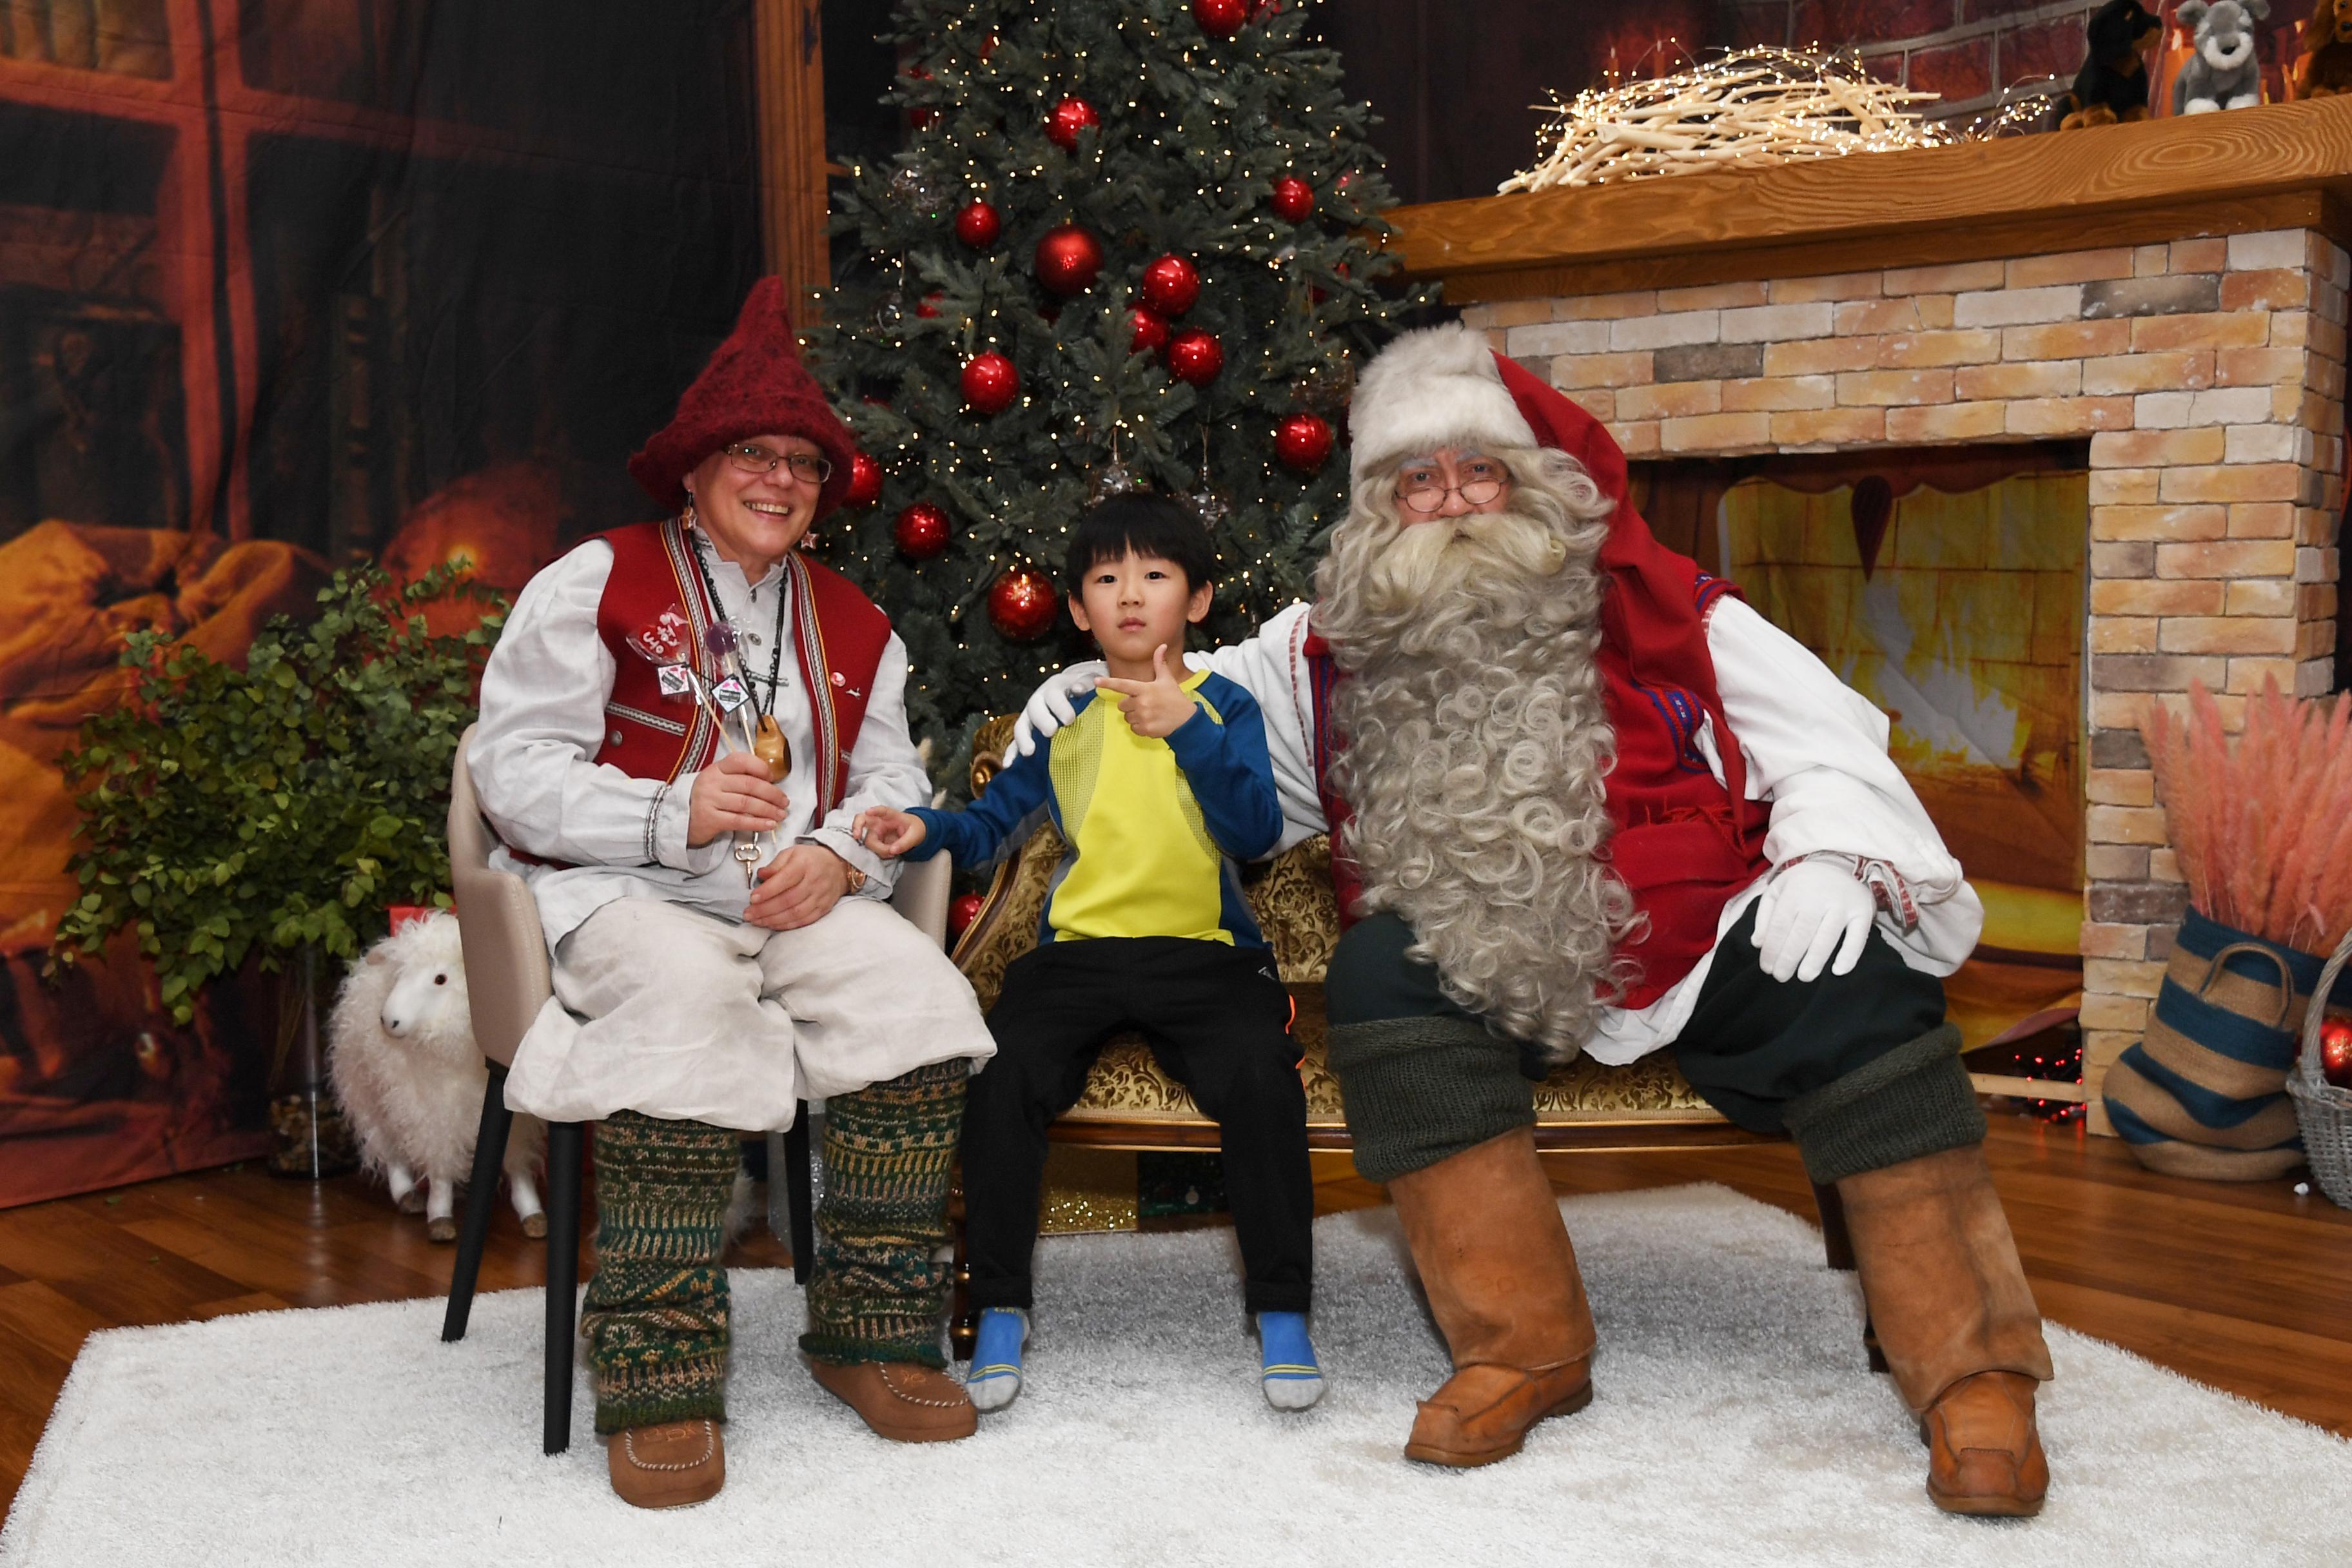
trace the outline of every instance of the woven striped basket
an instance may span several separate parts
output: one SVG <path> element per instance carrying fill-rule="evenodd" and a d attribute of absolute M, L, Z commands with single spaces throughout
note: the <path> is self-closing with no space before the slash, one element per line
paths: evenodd
<path fill-rule="evenodd" d="M 2327 1009 L 2321 999 L 2328 998 L 2352 955 L 2352 932 L 2347 932 L 2327 963 L 2315 989 L 2304 1023 L 2299 1061 L 2286 1086 L 2294 1105 L 2302 1139 L 2314 1178 L 2326 1194 L 2339 1206 L 2352 1209 L 2352 1089 L 2328 1084 L 2323 1076 L 2319 1039 Z"/>
<path fill-rule="evenodd" d="M 2294 1062 L 2296 1035 L 2324 961 L 2211 920 L 2192 907 L 2176 935 L 2174 950 L 2142 1041 L 2127 1048 L 2108 1070 L 2101 1094 L 2113 1126 L 2142 1164 L 2167 1174 L 2224 1182 L 2277 1179 L 2305 1163 L 2294 1107 L 2284 1090 Z"/>

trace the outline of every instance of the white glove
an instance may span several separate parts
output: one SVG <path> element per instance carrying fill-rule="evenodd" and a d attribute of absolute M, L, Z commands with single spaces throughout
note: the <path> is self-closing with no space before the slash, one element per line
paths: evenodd
<path fill-rule="evenodd" d="M 1809 858 L 1775 873 L 1757 904 L 1755 939 L 1761 966 L 1775 981 L 1815 981 L 1827 964 L 1833 974 L 1845 975 L 1853 970 L 1873 930 L 1877 908 L 1870 887 L 1855 878 L 1853 863 L 1843 857 Z"/>
<path fill-rule="evenodd" d="M 1100 660 L 1088 660 L 1066 668 L 1049 677 L 1034 691 L 1016 721 L 1012 744 L 1002 762 L 1009 764 L 1015 751 L 1023 757 L 1033 755 L 1040 740 L 1047 738 L 1076 717 L 1070 698 L 1094 689 L 1097 680 L 1108 674 L 1107 666 Z"/>

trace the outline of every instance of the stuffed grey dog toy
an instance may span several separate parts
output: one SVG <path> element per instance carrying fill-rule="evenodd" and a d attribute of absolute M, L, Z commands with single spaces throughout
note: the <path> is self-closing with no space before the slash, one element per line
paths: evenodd
<path fill-rule="evenodd" d="M 2260 102 L 2260 71 L 2252 21 L 2269 16 L 2269 0 L 2186 0 L 2175 15 L 2178 23 L 2193 28 L 2193 52 L 2182 67 L 2174 88 L 2174 112 L 2184 114 L 2254 106 Z"/>

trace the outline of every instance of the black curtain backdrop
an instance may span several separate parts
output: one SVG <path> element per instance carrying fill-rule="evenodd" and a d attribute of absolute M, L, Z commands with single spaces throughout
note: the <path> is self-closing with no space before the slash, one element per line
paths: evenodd
<path fill-rule="evenodd" d="M 271 986 L 255 975 L 221 989 L 192 1027 L 174 1029 L 155 1008 L 152 978 L 126 950 L 55 986 L 38 978 L 51 930 L 75 889 L 64 872 L 75 818 L 57 762 L 85 714 L 119 699 L 113 657 L 122 629 L 156 626 L 234 659 L 269 614 L 302 611 L 331 567 L 364 555 L 411 575 L 462 550 L 493 585 L 513 589 L 572 539 L 648 514 L 623 466 L 725 331 L 762 265 L 751 0 L 13 0 L 0 7 L 0 794 L 11 805 L 0 827 L 0 1206 L 257 1152 Z"/>

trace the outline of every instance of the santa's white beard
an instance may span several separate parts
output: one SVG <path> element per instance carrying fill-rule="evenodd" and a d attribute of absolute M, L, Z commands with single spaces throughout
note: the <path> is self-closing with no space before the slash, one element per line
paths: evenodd
<path fill-rule="evenodd" d="M 1402 915 L 1418 938 L 1411 952 L 1435 964 L 1446 994 L 1511 1037 L 1540 1042 L 1559 1060 L 1580 1049 L 1598 1011 L 1624 983 L 1611 956 L 1633 918 L 1631 894 L 1596 857 L 1609 832 L 1604 781 L 1614 754 L 1597 661 L 1601 580 L 1593 563 L 1604 525 L 1521 487 L 1512 510 L 1411 525 L 1357 515 L 1337 533 L 1323 571 L 1317 622 L 1349 678 L 1334 694 L 1335 784 L 1354 812 L 1346 844 L 1362 876 L 1364 908 Z"/>

